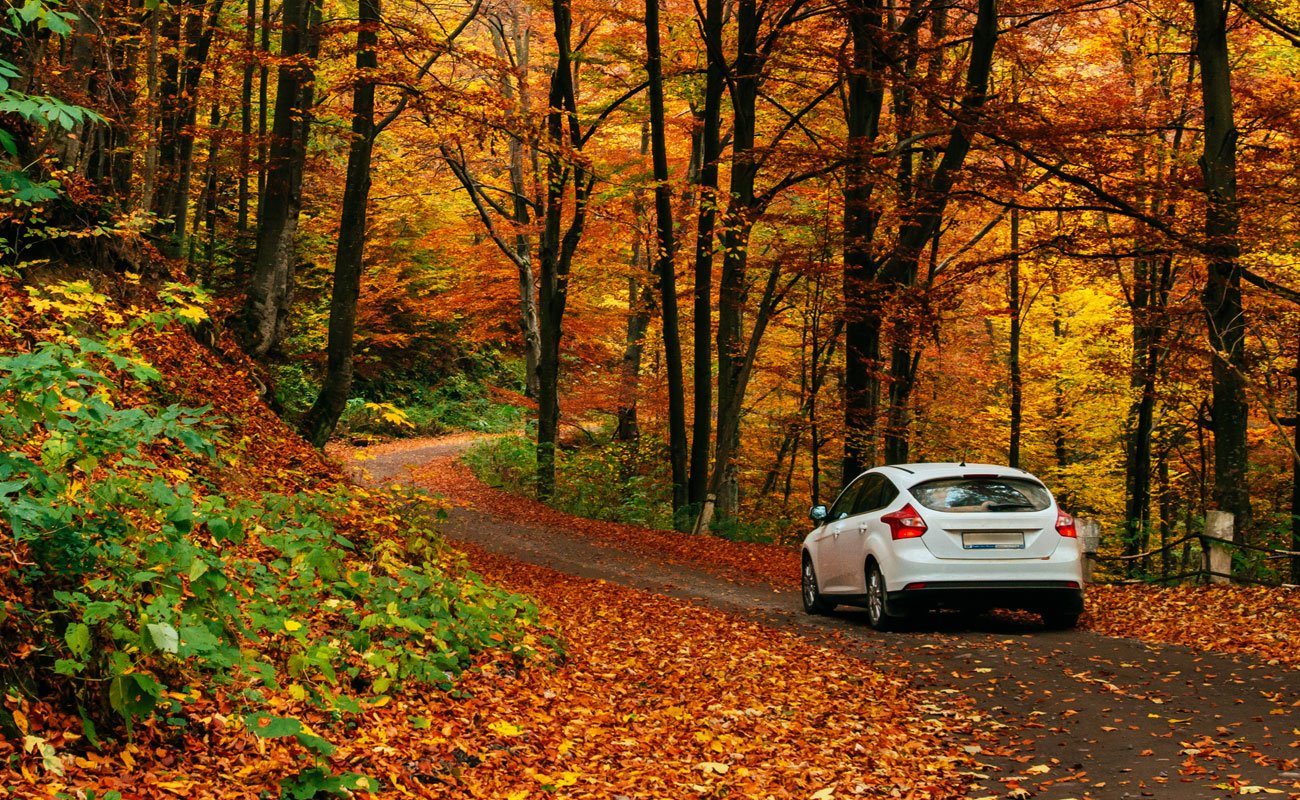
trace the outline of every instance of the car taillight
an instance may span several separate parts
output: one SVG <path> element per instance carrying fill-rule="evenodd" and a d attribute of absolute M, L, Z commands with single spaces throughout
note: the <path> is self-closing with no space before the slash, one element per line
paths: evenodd
<path fill-rule="evenodd" d="M 896 540 L 901 539 L 916 538 L 926 534 L 927 526 L 925 522 L 914 508 L 909 504 L 899 510 L 882 516 L 881 521 L 889 525 L 891 533 L 891 538 Z"/>
<path fill-rule="evenodd" d="M 1061 536 L 1069 538 L 1077 538 L 1077 532 L 1074 518 L 1069 514 L 1062 511 L 1058 511 L 1058 515 L 1055 528 Z"/>

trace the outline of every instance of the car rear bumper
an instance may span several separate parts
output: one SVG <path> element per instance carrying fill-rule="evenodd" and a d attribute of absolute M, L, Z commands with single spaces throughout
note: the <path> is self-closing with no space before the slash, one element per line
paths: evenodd
<path fill-rule="evenodd" d="M 887 602 L 891 610 L 898 613 L 942 607 L 978 611 L 994 608 L 1026 609 L 1035 611 L 1050 610 L 1062 613 L 1083 613 L 1083 590 L 1078 582 L 1051 580 L 1023 580 L 1019 581 L 949 581 L 912 583 L 899 590 L 887 592 Z"/>

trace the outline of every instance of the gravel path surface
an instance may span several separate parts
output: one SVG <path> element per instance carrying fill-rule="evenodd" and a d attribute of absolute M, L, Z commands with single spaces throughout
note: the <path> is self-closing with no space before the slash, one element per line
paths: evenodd
<path fill-rule="evenodd" d="M 985 768 L 971 797 L 1099 798 L 1223 798 L 1247 795 L 1300 798 L 1300 674 L 1251 659 L 1101 636 L 1087 631 L 1044 631 L 1035 619 L 996 615 L 968 618 L 943 614 L 924 618 L 902 633 L 878 633 L 868 627 L 862 612 L 844 610 L 822 618 L 803 614 L 796 586 L 772 586 L 743 575 L 730 576 L 647 557 L 645 553 L 599 543 L 565 528 L 536 526 L 458 506 L 445 526 L 447 538 L 558 571 L 685 599 L 747 617 L 850 652 L 875 669 L 897 671 L 934 693 L 937 714 L 957 698 L 968 698 L 992 732 L 997 745 L 969 745 Z M 464 436 L 385 445 L 364 451 L 362 481 L 413 483 L 410 470 L 453 459 L 474 440 Z"/>

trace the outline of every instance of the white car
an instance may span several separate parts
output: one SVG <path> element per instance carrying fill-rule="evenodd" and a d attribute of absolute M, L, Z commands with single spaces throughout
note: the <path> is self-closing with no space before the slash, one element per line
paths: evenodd
<path fill-rule="evenodd" d="M 943 607 L 980 612 L 991 608 L 1021 608 L 1038 612 L 1048 628 L 1072 628 L 1083 610 L 1082 557 L 1073 518 L 1059 509 L 1054 498 L 1041 481 L 1023 470 L 985 464 L 921 463 L 878 467 L 861 474 L 846 487 L 829 509 L 815 505 L 808 516 L 819 525 L 804 539 L 802 551 L 802 599 L 809 614 L 827 613 L 840 604 L 866 607 L 869 624 L 881 630 L 894 627 L 914 611 Z"/>

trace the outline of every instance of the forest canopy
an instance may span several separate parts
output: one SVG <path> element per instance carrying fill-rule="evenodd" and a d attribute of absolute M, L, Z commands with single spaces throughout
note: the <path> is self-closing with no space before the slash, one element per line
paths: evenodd
<path fill-rule="evenodd" d="M 1299 357 L 1296 156 L 1300 9 L 1274 0 L 1039 3 L 1035 0 L 649 0 L 470 0 L 96 1 L 75 6 L 30 0 L 9 7 L 0 36 L 0 196 L 4 273 L 30 281 L 83 266 L 138 273 L 148 266 L 215 291 L 218 323 L 237 332 L 282 412 L 319 446 L 340 428 L 509 428 L 529 418 L 531 484 L 543 499 L 567 492 L 583 473 L 565 465 L 567 432 L 608 447 L 601 480 L 645 499 L 667 523 L 696 530 L 758 520 L 798 527 L 803 509 L 833 496 L 846 476 L 877 463 L 966 459 L 1019 465 L 1046 479 L 1066 508 L 1101 520 L 1124 553 L 1199 530 L 1207 509 L 1233 512 L 1239 540 L 1300 549 L 1295 473 Z"/>

